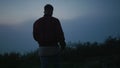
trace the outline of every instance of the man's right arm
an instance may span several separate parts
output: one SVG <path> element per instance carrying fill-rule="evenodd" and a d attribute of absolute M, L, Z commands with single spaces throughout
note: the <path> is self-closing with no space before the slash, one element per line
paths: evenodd
<path fill-rule="evenodd" d="M 57 22 L 57 34 L 58 36 L 57 37 L 60 45 L 63 51 L 63 48 L 64 50 L 66 46 L 64 34 L 59 20 L 57 20 L 58 24 Z"/>

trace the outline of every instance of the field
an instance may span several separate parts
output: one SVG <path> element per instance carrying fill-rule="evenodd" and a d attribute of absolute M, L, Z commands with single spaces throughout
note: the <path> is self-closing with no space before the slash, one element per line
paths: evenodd
<path fill-rule="evenodd" d="M 66 48 L 61 54 L 61 68 L 120 68 L 120 52 L 119 54 L 120 50 L 120 38 L 109 38 L 103 43 L 96 43 L 98 42 L 92 43 L 88 42 L 84 43 L 68 43 Z M 22 55 L 18 53 L 7 53 L 0 55 L 0 68 L 40 68 L 40 60 L 38 54 L 38 50 L 35 51 L 27 54 Z M 54 67 L 49 67 L 52 68 Z"/>

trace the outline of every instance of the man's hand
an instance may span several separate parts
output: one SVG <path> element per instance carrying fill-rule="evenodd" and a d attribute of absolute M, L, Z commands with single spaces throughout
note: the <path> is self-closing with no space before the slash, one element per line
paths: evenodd
<path fill-rule="evenodd" d="M 61 50 L 63 51 L 65 49 L 66 45 L 65 41 L 61 41 L 63 42 L 60 42 Z"/>

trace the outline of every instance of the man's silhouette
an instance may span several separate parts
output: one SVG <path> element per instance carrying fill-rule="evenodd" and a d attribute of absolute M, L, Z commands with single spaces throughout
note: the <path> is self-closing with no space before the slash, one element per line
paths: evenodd
<path fill-rule="evenodd" d="M 34 23 L 33 30 L 33 35 L 34 39 L 38 42 L 40 50 L 39 53 L 40 51 L 40 58 L 42 66 L 42 68 L 48 68 L 50 64 L 51 67 L 51 64 L 54 65 L 55 68 L 59 68 L 59 57 L 60 51 L 64 49 L 66 45 L 64 36 L 62 28 L 60 22 L 57 18 L 53 17 L 52 16 L 53 12 L 53 8 L 52 5 L 48 4 L 46 6 L 45 4 L 44 11 L 44 16 L 39 19 Z"/>

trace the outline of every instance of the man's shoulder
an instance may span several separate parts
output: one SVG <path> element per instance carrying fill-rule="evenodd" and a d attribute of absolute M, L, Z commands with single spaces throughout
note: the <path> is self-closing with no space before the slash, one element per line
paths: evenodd
<path fill-rule="evenodd" d="M 43 21 L 44 17 L 41 17 L 39 18 L 34 22 L 37 23 Z"/>
<path fill-rule="evenodd" d="M 52 17 L 52 21 L 54 21 L 56 23 L 60 23 L 59 19 L 55 17 Z"/>
<path fill-rule="evenodd" d="M 55 17 L 51 17 L 55 20 L 59 20 L 59 19 Z"/>
<path fill-rule="evenodd" d="M 35 24 L 42 22 L 45 22 L 45 20 L 49 19 L 56 22 L 59 22 L 59 19 L 55 17 L 43 17 L 45 16 L 41 17 L 35 21 Z"/>
<path fill-rule="evenodd" d="M 36 20 L 36 21 L 40 21 L 44 19 L 44 17 L 41 17 Z"/>

